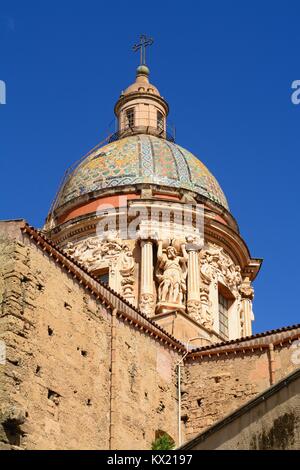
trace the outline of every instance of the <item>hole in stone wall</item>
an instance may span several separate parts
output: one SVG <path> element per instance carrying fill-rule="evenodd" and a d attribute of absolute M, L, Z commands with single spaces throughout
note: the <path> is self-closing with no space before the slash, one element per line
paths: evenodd
<path fill-rule="evenodd" d="M 44 291 L 44 285 L 43 285 L 40 283 L 38 283 L 37 286 L 37 290 L 40 291 Z"/>
<path fill-rule="evenodd" d="M 20 423 L 19 423 L 14 419 L 7 419 L 6 421 L 2 423 L 3 429 L 6 435 L 8 442 L 12 445 L 20 446 L 21 442 L 21 437 L 25 435 L 24 434 L 20 427 Z"/>
<path fill-rule="evenodd" d="M 165 404 L 161 401 L 163 400 L 160 400 L 159 405 L 156 410 L 158 413 L 162 413 L 164 411 L 165 407 Z"/>
<path fill-rule="evenodd" d="M 59 405 L 61 396 L 56 392 L 50 389 L 48 389 L 48 399 L 50 400 L 57 406 Z"/>
<path fill-rule="evenodd" d="M 91 406 L 92 405 L 91 400 L 92 399 L 87 399 L 86 405 L 89 406 Z"/>
<path fill-rule="evenodd" d="M 145 396 L 145 398 L 148 398 L 148 392 L 144 392 Z"/>
<path fill-rule="evenodd" d="M 214 376 L 215 382 L 216 383 L 220 383 L 221 379 L 221 377 L 217 377 L 219 376 L 215 377 Z"/>
<path fill-rule="evenodd" d="M 87 355 L 87 351 L 83 350 L 81 350 L 81 355 L 84 357 L 88 356 Z"/>
<path fill-rule="evenodd" d="M 48 335 L 51 336 L 53 335 L 53 330 L 49 325 L 48 327 Z"/>
<path fill-rule="evenodd" d="M 77 390 L 73 390 L 75 391 L 72 393 L 77 394 Z"/>
<path fill-rule="evenodd" d="M 204 398 L 198 398 L 197 401 L 197 405 L 200 407 L 202 405 L 203 399 Z"/>
<path fill-rule="evenodd" d="M 39 374 L 39 373 L 41 369 L 42 368 L 38 365 L 37 365 L 35 373 L 38 374 Z"/>
<path fill-rule="evenodd" d="M 188 415 L 186 414 L 185 414 L 181 416 L 181 420 L 185 425 L 189 419 Z"/>
<path fill-rule="evenodd" d="M 28 277 L 24 275 L 23 277 L 22 275 L 21 282 L 24 283 L 31 281 L 30 280 Z"/>
<path fill-rule="evenodd" d="M 71 310 L 72 308 L 72 307 L 69 303 L 65 302 L 64 301 L 64 306 L 67 310 Z"/>
<path fill-rule="evenodd" d="M 19 366 L 19 361 L 18 359 L 14 360 L 10 359 L 7 359 L 7 362 L 11 363 L 12 365 Z"/>

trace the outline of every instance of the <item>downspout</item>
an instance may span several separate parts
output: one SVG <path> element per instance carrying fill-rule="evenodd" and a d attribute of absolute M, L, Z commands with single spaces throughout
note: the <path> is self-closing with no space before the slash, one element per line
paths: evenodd
<path fill-rule="evenodd" d="M 182 446 L 181 445 L 181 368 L 180 363 L 177 364 L 178 370 L 178 447 Z"/>
<path fill-rule="evenodd" d="M 177 372 L 178 394 L 178 447 L 180 447 L 182 443 L 181 428 L 181 364 L 189 353 L 189 343 L 195 340 L 200 339 L 204 339 L 209 341 L 212 342 L 209 338 L 201 337 L 195 337 L 188 339 L 185 353 L 177 364 L 176 363 L 177 368 Z"/>
<path fill-rule="evenodd" d="M 115 445 L 115 417 L 116 409 L 115 411 L 116 388 L 117 387 L 116 380 L 116 373 L 115 369 L 116 359 L 116 318 L 117 310 L 115 307 L 112 311 L 111 324 L 111 359 L 110 370 L 111 368 L 110 377 L 110 412 L 109 435 L 109 450 L 116 450 Z"/>
<path fill-rule="evenodd" d="M 180 361 L 176 364 L 177 366 L 177 373 L 178 379 L 177 377 L 178 389 L 178 447 L 180 447 L 182 443 L 181 434 L 181 363 L 183 362 L 189 351 L 188 352 L 188 348 L 186 352 L 183 356 Z"/>
<path fill-rule="evenodd" d="M 269 355 L 268 353 L 269 360 L 270 378 L 270 385 L 272 386 L 275 382 L 275 364 L 274 349 L 274 345 L 275 344 L 271 343 L 268 346 Z"/>

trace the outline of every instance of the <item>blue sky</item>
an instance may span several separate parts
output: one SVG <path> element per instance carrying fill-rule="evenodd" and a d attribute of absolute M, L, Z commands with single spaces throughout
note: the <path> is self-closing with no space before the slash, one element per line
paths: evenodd
<path fill-rule="evenodd" d="M 42 225 L 65 169 L 106 136 L 108 127 L 113 118 L 113 106 L 121 91 L 133 81 L 139 57 L 130 50 L 141 32 L 154 36 L 155 42 L 148 57 L 152 80 L 170 104 L 170 121 L 176 125 L 178 143 L 198 155 L 218 179 L 229 201 L 231 210 L 254 257 L 264 257 L 263 267 L 255 283 L 255 332 L 299 322 L 299 309 L 296 297 L 300 284 L 299 274 L 300 256 L 297 234 L 300 228 L 299 205 L 300 188 L 299 137 L 300 107 L 291 103 L 291 82 L 300 78 L 300 4 L 295 1 L 183 1 L 120 2 L 84 1 L 0 1 L 0 79 L 7 84 L 7 105 L 0 105 L 0 156 L 1 160 L 0 219 L 25 218 L 38 228 Z"/>

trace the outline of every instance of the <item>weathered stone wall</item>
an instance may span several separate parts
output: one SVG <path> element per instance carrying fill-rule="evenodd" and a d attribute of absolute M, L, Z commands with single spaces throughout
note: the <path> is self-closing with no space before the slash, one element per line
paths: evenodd
<path fill-rule="evenodd" d="M 18 224 L 2 227 L 0 222 L 0 340 L 5 341 L 7 352 L 6 365 L 0 365 L 0 448 L 59 449 L 149 449 L 157 431 L 164 430 L 178 443 L 177 420 L 178 413 L 176 364 L 181 356 L 173 351 L 163 338 L 157 338 L 116 315 L 56 262 L 55 255 L 51 256 L 26 235 L 22 237 Z M 182 368 L 182 410 L 185 439 L 190 439 L 270 386 L 271 370 L 270 353 L 267 348 L 221 353 L 188 360 Z M 292 343 L 284 342 L 274 348 L 272 367 L 275 383 L 297 367 L 291 356 L 299 354 Z"/>
<path fill-rule="evenodd" d="M 300 446 L 300 375 L 299 370 L 282 381 L 282 383 L 278 383 L 273 387 L 219 423 L 208 431 L 200 435 L 194 440 L 186 445 L 188 449 L 197 450 L 211 449 L 234 450 L 299 450 Z"/>
<path fill-rule="evenodd" d="M 111 345 L 111 312 L 98 301 L 51 258 L 25 236 L 23 242 L 2 238 L 0 242 L 0 339 L 5 340 L 7 351 L 6 365 L 0 365 L 0 395 L 1 403 L 0 424 L 0 447 L 5 448 L 17 447 L 31 449 L 109 449 L 110 439 L 112 448 L 126 448 L 149 449 L 158 429 L 163 429 L 176 439 L 177 405 L 175 367 L 179 357 L 159 340 L 116 318 L 116 361 L 112 364 Z M 112 404 L 111 397 L 112 365 L 116 399 Z M 111 406 L 115 411 L 115 426 L 110 428 Z"/>
<path fill-rule="evenodd" d="M 101 305 L 97 305 L 71 277 L 61 271 L 54 261 L 33 245 L 9 244 L 2 243 L 0 251 L 7 261 L 1 264 L 2 276 L 2 288 L 1 337 L 6 341 L 7 360 L 1 371 L 5 381 L 6 396 L 0 401 L 4 418 L 8 413 L 20 415 L 23 420 L 18 424 L 10 420 L 8 426 L 12 433 L 7 432 L 3 440 L 29 449 L 48 448 L 106 448 L 108 443 L 109 421 L 109 409 L 110 317 Z"/>
<path fill-rule="evenodd" d="M 169 348 L 158 347 L 155 341 L 150 339 L 146 340 L 144 334 L 136 329 L 129 328 L 122 322 L 117 323 L 117 336 L 116 357 L 117 403 L 115 440 L 119 449 L 151 449 L 151 444 L 155 436 L 155 431 L 160 430 L 165 431 L 178 443 L 178 409 L 176 364 L 180 359 L 177 354 L 170 352 Z"/>
<path fill-rule="evenodd" d="M 229 413 L 241 406 L 271 385 L 270 355 L 268 349 L 255 349 L 253 350 L 232 352 L 227 354 L 223 353 L 219 355 L 205 356 L 201 358 L 190 360 L 186 363 L 184 370 L 185 378 L 182 390 L 182 427 L 185 440 L 190 440 Z M 274 383 L 300 366 L 292 362 L 293 344 L 286 343 L 274 350 Z"/>

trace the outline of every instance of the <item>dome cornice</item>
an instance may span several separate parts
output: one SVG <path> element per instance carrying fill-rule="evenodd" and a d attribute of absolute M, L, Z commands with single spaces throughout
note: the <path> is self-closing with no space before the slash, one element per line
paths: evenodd
<path fill-rule="evenodd" d="M 143 93 L 136 91 L 138 92 L 134 92 L 126 94 L 122 94 L 115 105 L 114 110 L 115 115 L 118 116 L 121 108 L 125 106 L 126 104 L 135 100 L 144 100 L 146 101 L 151 100 L 155 101 L 161 105 L 164 109 L 167 117 L 169 110 L 169 106 L 166 100 L 162 97 L 158 95 L 148 92 Z"/>

